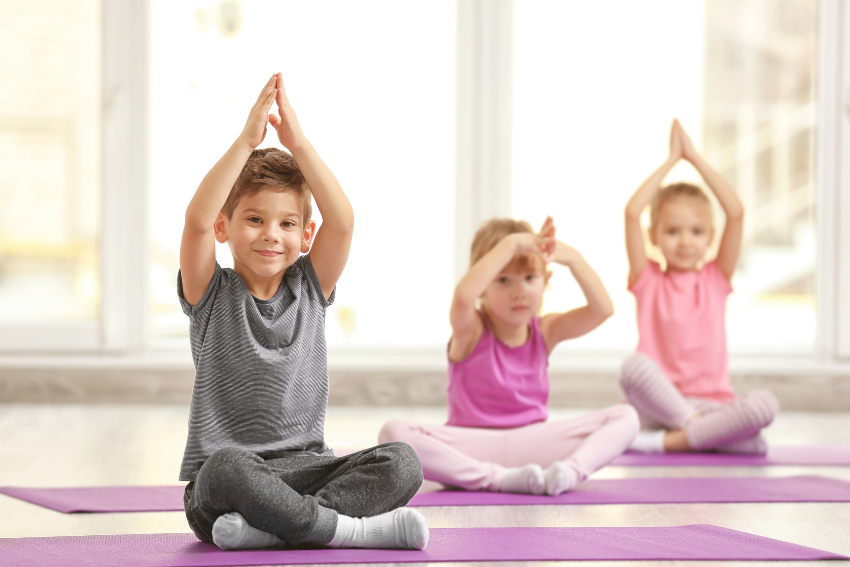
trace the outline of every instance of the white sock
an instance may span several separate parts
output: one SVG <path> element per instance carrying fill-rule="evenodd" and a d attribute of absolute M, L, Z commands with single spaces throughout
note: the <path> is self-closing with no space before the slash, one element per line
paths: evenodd
<path fill-rule="evenodd" d="M 259 530 L 249 525 L 240 513 L 232 512 L 218 517 L 212 528 L 212 535 L 215 545 L 224 550 L 247 549 L 257 549 L 271 547 L 282 544 L 282 540 L 271 534 Z"/>
<path fill-rule="evenodd" d="M 339 514 L 335 536 L 326 544 L 328 547 L 345 548 L 420 549 L 425 549 L 429 539 L 429 532 L 426 520 L 422 514 L 411 508 L 404 507 L 377 516 L 356 518 Z"/>
<path fill-rule="evenodd" d="M 641 430 L 638 434 L 634 441 L 629 448 L 630 450 L 643 453 L 664 453 L 664 441 L 666 430 L 650 431 L 645 431 Z"/>
<path fill-rule="evenodd" d="M 546 484 L 542 468 L 536 464 L 530 464 L 523 467 L 504 469 L 502 480 L 499 489 L 500 492 L 522 493 L 535 494 L 539 495 L 544 493 L 546 488 Z"/>
<path fill-rule="evenodd" d="M 549 466 L 544 473 L 546 494 L 553 496 L 558 495 L 575 487 L 577 483 L 578 477 L 575 471 L 562 462 L 556 462 Z"/>

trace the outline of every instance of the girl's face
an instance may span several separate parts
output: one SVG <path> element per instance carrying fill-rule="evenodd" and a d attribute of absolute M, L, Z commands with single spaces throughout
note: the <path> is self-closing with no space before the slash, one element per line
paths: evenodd
<path fill-rule="evenodd" d="M 660 248 L 669 268 L 682 271 L 696 270 L 704 258 L 713 236 L 713 230 L 710 211 L 700 203 L 688 198 L 680 198 L 664 202 L 658 212 L 656 224 L 650 235 L 652 243 Z"/>
<path fill-rule="evenodd" d="M 526 325 L 539 312 L 546 283 L 546 277 L 542 267 L 537 266 L 538 262 L 533 262 L 531 267 L 515 268 L 509 265 L 489 285 L 482 296 L 482 303 L 489 316 L 497 318 L 508 324 L 517 325 Z"/>

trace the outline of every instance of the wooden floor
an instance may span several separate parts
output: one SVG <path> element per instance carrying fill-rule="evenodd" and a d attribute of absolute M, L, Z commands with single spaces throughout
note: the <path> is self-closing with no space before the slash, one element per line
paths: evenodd
<path fill-rule="evenodd" d="M 55 486 L 175 484 L 186 436 L 187 407 L 179 406 L 118 406 L 0 405 L 0 485 Z M 850 503 L 763 504 L 709 504 L 474 507 L 421 508 L 431 527 L 595 526 L 673 526 L 698 523 L 707 523 L 850 555 Z M 190 532 L 182 513 L 62 514 L 0 495 L 0 537 L 14 537 L 171 532 Z M 445 419 L 443 410 L 406 408 L 329 408 L 326 435 L 329 445 L 339 448 L 373 445 L 382 422 L 399 417 L 438 423 Z M 850 443 L 850 413 L 784 413 L 766 432 L 769 442 L 777 444 Z M 676 468 L 608 467 L 598 472 L 593 478 L 618 478 L 644 476 L 786 476 L 796 474 L 817 474 L 850 481 L 850 468 L 826 467 L 717 468 L 683 467 Z M 583 566 L 641 565 L 645 562 L 582 562 Z M 552 418 L 574 415 L 582 412 L 557 411 Z M 727 567 L 732 562 L 718 562 Z"/>

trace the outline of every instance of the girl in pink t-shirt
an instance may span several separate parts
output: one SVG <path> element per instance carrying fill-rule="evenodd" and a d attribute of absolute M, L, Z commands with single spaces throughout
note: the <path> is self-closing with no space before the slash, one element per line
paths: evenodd
<path fill-rule="evenodd" d="M 576 250 L 556 240 L 554 223 L 549 217 L 538 235 L 526 222 L 494 218 L 479 229 L 472 244 L 471 268 L 456 287 L 450 313 L 453 332 L 448 347 L 449 369 L 449 418 L 446 426 L 392 420 L 380 431 L 379 442 L 404 441 L 412 446 L 421 460 L 426 479 L 466 489 L 556 495 L 569 490 L 624 451 L 633 441 L 639 428 L 636 410 L 624 404 L 571 419 L 547 422 L 549 385 L 547 370 L 549 353 L 559 342 L 589 333 L 613 313 L 613 305 L 600 279 Z M 546 283 L 552 273 L 545 268 L 549 260 L 569 268 L 584 293 L 588 305 L 565 312 L 538 316 Z"/>
<path fill-rule="evenodd" d="M 630 267 L 629 288 L 636 298 L 639 341 L 637 352 L 624 361 L 620 382 L 628 402 L 638 410 L 643 429 L 631 449 L 647 452 L 701 451 L 714 450 L 728 452 L 763 454 L 767 449 L 759 430 L 770 424 L 778 411 L 778 402 L 769 391 L 756 391 L 742 397 L 735 397 L 728 375 L 725 327 L 725 305 L 741 245 L 744 209 L 731 187 L 696 151 L 691 140 L 675 119 L 671 131 L 669 156 L 666 162 L 638 188 L 626 206 L 626 244 Z M 705 256 L 714 232 L 711 205 L 705 194 L 697 186 L 681 183 L 659 188 L 663 179 L 680 158 L 687 160 L 697 169 L 724 209 L 726 221 L 716 258 L 706 263 Z M 650 207 L 649 238 L 665 258 L 666 270 L 647 258 L 640 217 L 647 203 Z"/>

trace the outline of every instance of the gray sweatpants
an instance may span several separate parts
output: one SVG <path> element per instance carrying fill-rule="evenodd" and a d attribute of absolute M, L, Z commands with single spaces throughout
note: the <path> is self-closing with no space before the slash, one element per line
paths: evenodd
<path fill-rule="evenodd" d="M 212 526 L 219 516 L 232 512 L 239 512 L 250 525 L 262 531 L 273 534 L 290 545 L 310 544 L 321 545 L 330 541 L 335 533 L 338 514 L 356 517 L 374 516 L 404 506 L 418 490 L 423 480 L 422 466 L 415 452 L 406 443 L 392 442 L 341 457 L 293 455 L 265 460 L 252 452 L 236 448 L 221 449 L 209 457 L 201 467 L 194 482 L 187 484 L 184 495 L 184 507 L 190 527 L 200 540 L 212 543 Z"/>

